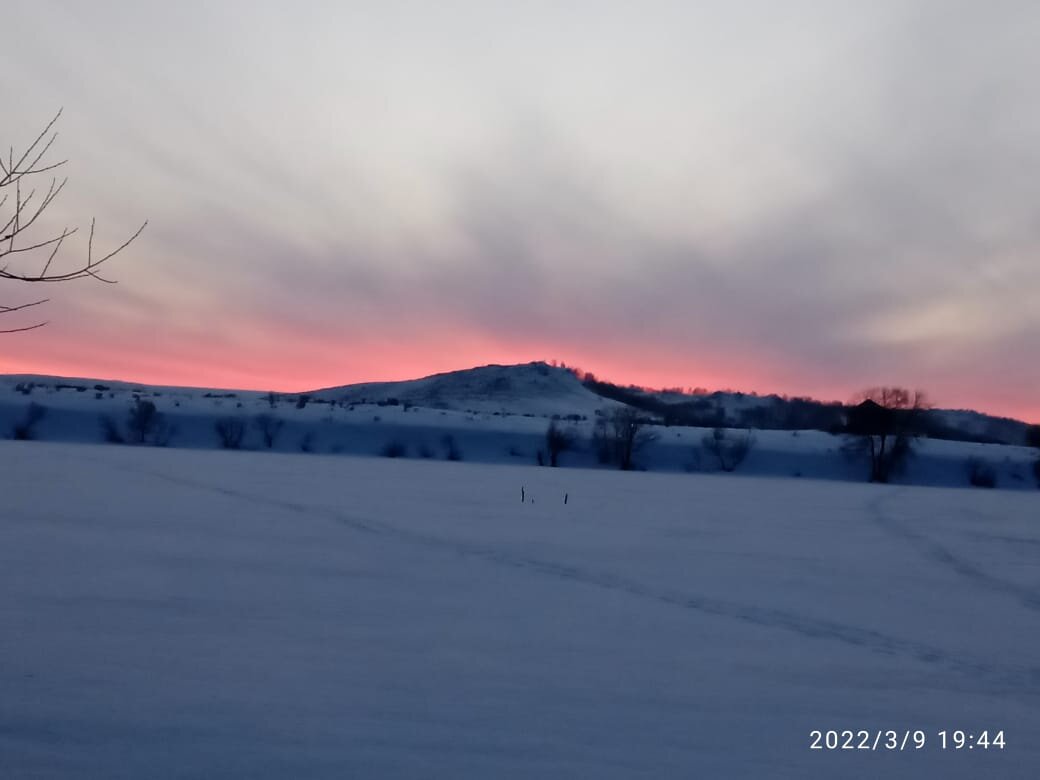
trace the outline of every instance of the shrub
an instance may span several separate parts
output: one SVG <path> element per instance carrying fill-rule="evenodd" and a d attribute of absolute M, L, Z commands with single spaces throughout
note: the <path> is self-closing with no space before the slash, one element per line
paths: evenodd
<path fill-rule="evenodd" d="M 1034 462 L 1033 467 L 1034 475 L 1036 479 L 1039 488 L 1040 486 L 1040 459 Z"/>
<path fill-rule="evenodd" d="M 407 456 L 407 446 L 402 442 L 398 440 L 393 440 L 386 443 L 381 451 L 381 456 L 389 458 L 398 458 Z"/>
<path fill-rule="evenodd" d="M 137 397 L 129 412 L 127 422 L 127 440 L 135 444 L 144 444 L 155 435 L 162 422 L 162 416 L 158 411 L 154 403 Z"/>
<path fill-rule="evenodd" d="M 241 417 L 228 417 L 218 418 L 214 424 L 214 428 L 217 435 L 220 445 L 223 449 L 240 450 L 247 426 Z"/>
<path fill-rule="evenodd" d="M 606 421 L 602 418 L 597 420 L 592 431 L 590 443 L 592 448 L 596 453 L 598 462 L 602 465 L 611 463 L 613 456 L 613 448 L 612 443 L 608 435 Z"/>
<path fill-rule="evenodd" d="M 967 461 L 966 466 L 969 482 L 973 487 L 992 488 L 996 487 L 997 480 L 996 471 L 990 464 L 979 458 L 972 457 Z"/>
<path fill-rule="evenodd" d="M 450 434 L 446 434 L 441 438 L 441 443 L 444 450 L 446 460 L 453 461 L 462 461 L 462 455 L 455 440 L 454 436 Z"/>
<path fill-rule="evenodd" d="M 125 439 L 114 419 L 106 414 L 99 417 L 103 437 L 105 442 L 115 444 L 125 444 Z"/>
<path fill-rule="evenodd" d="M 174 427 L 168 424 L 163 414 L 158 411 L 154 403 L 135 396 L 134 403 L 130 408 L 127 418 L 125 435 L 112 417 L 105 415 L 98 417 L 105 442 L 112 443 L 149 444 L 162 447 L 167 446 L 176 431 Z"/>
<path fill-rule="evenodd" d="M 313 434 L 310 432 L 306 432 L 302 437 L 299 444 L 299 448 L 300 452 L 307 453 L 313 452 Z"/>
<path fill-rule="evenodd" d="M 261 413 L 254 418 L 254 424 L 259 431 L 265 447 L 269 449 L 273 448 L 277 436 L 283 425 L 283 421 L 271 414 L 265 413 Z"/>
<path fill-rule="evenodd" d="M 24 416 L 20 421 L 15 423 L 12 428 L 12 437 L 16 440 L 33 440 L 35 437 L 35 426 L 46 416 L 47 408 L 37 403 L 33 402 L 28 405 Z"/>
<path fill-rule="evenodd" d="M 562 453 L 573 449 L 577 440 L 577 436 L 573 431 L 559 427 L 554 419 L 549 425 L 546 434 L 546 449 L 548 453 L 549 467 L 558 467 L 559 457 Z M 539 453 L 539 465 L 542 465 L 541 451 Z"/>
<path fill-rule="evenodd" d="M 739 467 L 753 447 L 754 443 L 754 435 L 750 429 L 746 430 L 743 435 L 735 434 L 723 428 L 715 428 L 712 433 L 704 436 L 701 445 L 703 450 L 713 458 L 720 470 L 727 472 L 733 472 Z"/>

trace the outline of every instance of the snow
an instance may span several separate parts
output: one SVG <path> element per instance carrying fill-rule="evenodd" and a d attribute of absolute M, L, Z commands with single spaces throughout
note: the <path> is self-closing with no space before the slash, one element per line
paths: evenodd
<path fill-rule="evenodd" d="M 283 424 L 273 445 L 274 451 L 377 456 L 392 444 L 402 444 L 408 457 L 445 458 L 448 435 L 466 461 L 536 465 L 550 419 L 555 416 L 576 434 L 579 446 L 561 457 L 561 466 L 592 468 L 600 466 L 590 440 L 598 411 L 608 411 L 617 404 L 590 393 L 569 371 L 540 364 L 517 366 L 491 366 L 408 382 L 318 391 L 299 409 L 296 395 L 278 395 L 273 406 L 266 392 L 144 386 L 95 380 L 21 376 L 0 377 L 0 435 L 9 435 L 33 403 L 48 409 L 33 433 L 41 441 L 93 443 L 104 441 L 100 420 L 104 416 L 122 426 L 135 396 L 154 402 L 173 430 L 170 447 L 218 449 L 215 421 L 228 416 L 242 418 L 246 426 L 245 449 L 265 449 L 255 418 L 262 414 L 276 416 Z M 739 471 L 740 475 L 862 480 L 869 471 L 863 462 L 849 459 L 843 451 L 844 438 L 816 431 L 766 431 L 755 432 L 755 447 Z M 1038 453 L 1026 447 L 925 440 L 898 480 L 912 485 L 967 486 L 969 459 L 977 459 L 992 467 L 999 488 L 1036 490 L 1032 464 Z M 639 467 L 655 471 L 711 471 L 717 467 L 703 450 L 704 428 L 650 426 L 657 439 L 637 456 Z"/>
<path fill-rule="evenodd" d="M 613 407 L 619 405 L 590 392 L 569 369 L 536 362 L 519 365 L 491 365 L 433 375 L 422 379 L 396 382 L 368 383 L 316 391 L 315 396 L 337 401 L 374 403 L 392 398 L 418 406 L 472 412 L 548 415 L 593 415 L 597 409 Z"/>
<path fill-rule="evenodd" d="M 980 491 L 700 474 L 633 473 L 408 460 L 0 441 L 0 466 L 5 476 L 0 529 L 0 772 L 3 778 L 655 778 L 1034 778 L 1040 769 L 1040 566 L 1036 495 L 1022 491 Z M 920 752 L 810 751 L 811 729 L 908 729 L 925 729 L 930 743 Z M 1005 730 L 1005 751 L 941 751 L 936 731 Z"/>

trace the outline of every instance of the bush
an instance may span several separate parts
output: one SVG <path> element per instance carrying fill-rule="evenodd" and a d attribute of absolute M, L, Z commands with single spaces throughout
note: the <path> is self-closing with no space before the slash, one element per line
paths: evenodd
<path fill-rule="evenodd" d="M 31 440 L 35 439 L 35 426 L 46 416 L 47 408 L 32 401 L 26 409 L 25 415 L 22 420 L 14 424 L 12 428 L 12 437 L 16 440 Z"/>
<path fill-rule="evenodd" d="M 125 439 L 114 419 L 106 414 L 99 417 L 103 437 L 105 442 L 115 444 L 125 444 Z"/>
<path fill-rule="evenodd" d="M 441 443 L 444 450 L 446 460 L 453 461 L 462 461 L 462 454 L 458 447 L 454 437 L 450 434 L 446 434 L 441 438 Z"/>
<path fill-rule="evenodd" d="M 143 444 L 154 438 L 162 426 L 163 420 L 154 403 L 137 397 L 129 412 L 127 422 L 127 440 L 134 444 Z"/>
<path fill-rule="evenodd" d="M 735 434 L 722 428 L 715 428 L 712 433 L 704 436 L 702 440 L 702 449 L 711 456 L 722 471 L 733 472 L 741 465 L 753 447 L 755 439 L 751 429 L 746 430 L 743 435 Z"/>
<path fill-rule="evenodd" d="M 973 487 L 990 488 L 995 488 L 997 481 L 996 470 L 988 463 L 979 458 L 972 457 L 967 461 L 966 466 L 969 482 Z"/>
<path fill-rule="evenodd" d="M 612 462 L 613 456 L 613 447 L 612 442 L 607 432 L 607 425 L 605 420 L 601 418 L 596 421 L 591 435 L 590 446 L 596 454 L 598 462 L 602 465 L 606 465 Z"/>
<path fill-rule="evenodd" d="M 1036 479 L 1039 488 L 1040 486 L 1040 459 L 1034 462 L 1033 467 L 1034 475 Z"/>
<path fill-rule="evenodd" d="M 271 414 L 265 413 L 261 413 L 254 418 L 254 424 L 259 431 L 265 447 L 269 449 L 273 448 L 277 436 L 283 425 L 283 421 Z"/>
<path fill-rule="evenodd" d="M 407 456 L 407 446 L 402 442 L 398 440 L 394 440 L 387 443 L 381 450 L 381 456 L 389 458 L 398 458 Z"/>
<path fill-rule="evenodd" d="M 546 430 L 546 447 L 549 458 L 549 467 L 558 467 L 559 457 L 562 453 L 573 449 L 577 440 L 577 436 L 573 431 L 559 427 L 554 419 Z M 544 464 L 539 450 L 539 465 Z"/>
<path fill-rule="evenodd" d="M 224 449 L 236 450 L 240 449 L 246 430 L 246 425 L 242 418 L 238 417 L 223 417 L 215 421 L 214 428 L 217 435 L 220 446 Z"/>

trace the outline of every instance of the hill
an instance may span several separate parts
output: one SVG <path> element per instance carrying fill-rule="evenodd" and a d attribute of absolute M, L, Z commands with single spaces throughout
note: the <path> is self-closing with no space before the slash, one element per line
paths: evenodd
<path fill-rule="evenodd" d="M 311 394 L 314 398 L 343 404 L 375 404 L 398 403 L 431 408 L 466 412 L 569 417 L 592 417 L 597 409 L 617 404 L 584 386 L 571 371 L 540 362 L 516 365 L 491 365 L 437 374 L 414 380 L 357 384 L 318 390 Z"/>

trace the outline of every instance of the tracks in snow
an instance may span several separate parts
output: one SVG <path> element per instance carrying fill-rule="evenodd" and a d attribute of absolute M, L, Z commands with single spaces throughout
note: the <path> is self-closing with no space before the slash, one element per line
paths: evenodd
<path fill-rule="evenodd" d="M 1025 607 L 1031 610 L 1040 612 L 1040 593 L 1020 584 L 992 575 L 966 559 L 957 555 L 927 535 L 895 520 L 883 511 L 882 505 L 899 493 L 898 489 L 886 493 L 870 502 L 868 507 L 876 524 L 890 534 L 910 544 L 924 558 L 950 570 L 975 585 L 996 593 L 1014 598 Z"/>
<path fill-rule="evenodd" d="M 1001 686 L 1006 692 L 1034 696 L 1040 693 L 1040 667 L 1013 667 L 955 655 L 937 646 L 896 637 L 883 632 L 850 624 L 813 617 L 796 612 L 701 596 L 651 586 L 618 574 L 516 553 L 500 548 L 408 529 L 383 521 L 358 518 L 335 510 L 250 493 L 204 482 L 120 464 L 121 468 L 187 488 L 219 494 L 246 502 L 328 520 L 355 531 L 471 558 L 575 584 L 628 594 L 633 597 L 702 615 L 729 619 L 764 628 L 781 630 L 809 638 L 835 642 L 887 655 L 906 657 L 951 671 L 967 678 Z M 991 587 L 995 582 L 1007 590 L 1010 584 L 993 578 L 950 555 L 942 555 L 945 549 L 936 545 L 932 556 L 941 561 L 953 560 L 966 576 Z M 923 545 L 927 540 L 904 530 L 905 535 Z M 871 507 L 881 523 L 886 522 L 878 507 Z M 895 525 L 888 521 L 894 533 L 900 533 Z"/>

